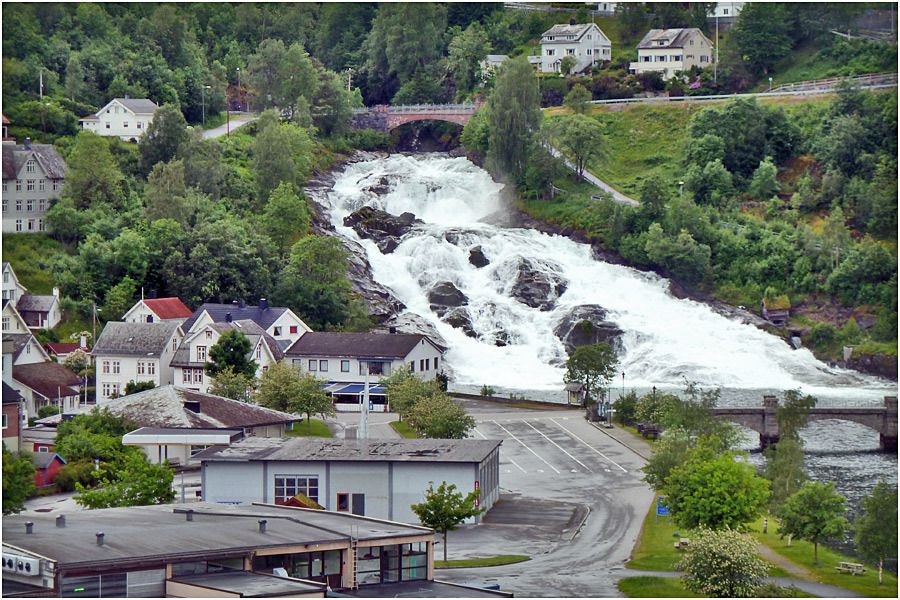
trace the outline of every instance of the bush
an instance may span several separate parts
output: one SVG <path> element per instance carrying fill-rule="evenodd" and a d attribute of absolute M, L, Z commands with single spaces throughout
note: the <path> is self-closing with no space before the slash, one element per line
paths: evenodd
<path fill-rule="evenodd" d="M 821 348 L 832 346 L 837 342 L 837 331 L 834 326 L 827 323 L 818 323 L 812 327 L 807 337 L 808 343 L 814 347 Z"/>
<path fill-rule="evenodd" d="M 45 405 L 38 408 L 37 418 L 42 419 L 54 415 L 59 414 L 60 410 L 59 406 L 49 405 Z"/>
<path fill-rule="evenodd" d="M 490 397 L 494 395 L 495 393 L 495 389 L 488 385 L 483 385 L 481 388 L 481 393 L 480 391 L 481 396 L 486 397 Z"/>
<path fill-rule="evenodd" d="M 766 564 L 757 554 L 755 541 L 748 536 L 732 530 L 713 531 L 702 528 L 694 534 L 687 553 L 679 566 L 685 573 L 683 580 L 688 589 L 699 594 L 715 597 L 752 597 L 757 596 L 768 570 Z"/>
<path fill-rule="evenodd" d="M 621 397 L 613 403 L 614 413 L 614 420 L 621 425 L 632 425 L 636 423 L 636 413 L 638 401 L 637 395 L 633 390 L 623 397 Z"/>
<path fill-rule="evenodd" d="M 353 147 L 361 150 L 368 151 L 382 150 L 388 148 L 390 141 L 390 135 L 373 129 L 363 129 L 361 130 L 354 130 L 346 136 L 347 142 Z"/>
<path fill-rule="evenodd" d="M 100 471 L 96 470 L 93 462 L 89 460 L 85 459 L 64 465 L 58 472 L 55 482 L 61 492 L 68 492 L 75 491 L 77 482 L 85 487 L 90 487 L 96 484 L 99 479 L 98 475 Z"/>

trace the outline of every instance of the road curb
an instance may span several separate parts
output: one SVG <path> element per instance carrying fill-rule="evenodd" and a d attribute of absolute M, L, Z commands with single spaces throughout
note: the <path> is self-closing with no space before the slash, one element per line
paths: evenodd
<path fill-rule="evenodd" d="M 586 505 L 587 511 L 585 515 L 579 524 L 575 529 L 574 533 L 569 539 L 570 542 L 574 541 L 575 537 L 577 537 L 586 522 L 592 511 L 590 506 Z"/>
<path fill-rule="evenodd" d="M 633 453 L 640 457 L 646 461 L 650 461 L 650 457 L 646 456 L 641 452 L 635 449 L 618 438 L 610 434 L 601 427 L 595 423 L 589 421 L 589 424 L 608 437 L 621 445 Z"/>

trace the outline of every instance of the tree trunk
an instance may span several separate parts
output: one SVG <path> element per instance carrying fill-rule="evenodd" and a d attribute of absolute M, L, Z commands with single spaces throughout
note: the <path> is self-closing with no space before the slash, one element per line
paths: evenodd
<path fill-rule="evenodd" d="M 883 585 L 883 558 L 879 559 L 878 575 L 878 579 L 879 585 Z"/>
<path fill-rule="evenodd" d="M 787 539 L 787 547 L 791 547 L 792 534 L 788 534 Z"/>
<path fill-rule="evenodd" d="M 817 541 L 814 541 L 814 564 L 818 564 L 818 555 L 817 551 L 818 549 L 818 545 Z"/>
<path fill-rule="evenodd" d="M 307 415 L 308 429 L 308 433 L 312 434 L 311 433 L 311 417 L 308 413 Z"/>
<path fill-rule="evenodd" d="M 447 560 L 447 532 L 446 529 L 443 533 L 443 559 L 445 563 Z"/>

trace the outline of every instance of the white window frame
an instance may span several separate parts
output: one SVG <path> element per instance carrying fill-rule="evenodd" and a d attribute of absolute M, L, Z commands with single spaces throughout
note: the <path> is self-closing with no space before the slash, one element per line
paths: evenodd
<path fill-rule="evenodd" d="M 121 362 L 117 360 L 113 360 L 112 363 L 112 374 L 120 374 L 121 372 Z"/>
<path fill-rule="evenodd" d="M 316 359 L 308 359 L 307 370 L 310 372 L 317 372 L 318 360 Z"/>
<path fill-rule="evenodd" d="M 195 347 L 196 353 L 196 360 L 199 362 L 205 362 L 207 357 L 207 346 L 198 346 Z"/>

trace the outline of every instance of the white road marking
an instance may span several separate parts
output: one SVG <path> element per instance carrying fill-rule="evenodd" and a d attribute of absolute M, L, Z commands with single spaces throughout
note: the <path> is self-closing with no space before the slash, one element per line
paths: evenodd
<path fill-rule="evenodd" d="M 542 432 L 529 423 L 524 419 L 520 420 L 537 432 L 548 441 L 559 449 L 573 460 L 584 468 L 589 472 L 593 472 L 590 468 L 568 452 L 568 451 L 563 448 Z"/>
<path fill-rule="evenodd" d="M 506 456 L 507 459 L 515 466 L 525 474 L 528 472 L 519 465 L 510 457 Z M 484 439 L 489 439 L 485 435 L 476 428 L 472 429 Z M 506 471 L 509 472 L 511 471 Z"/>
<path fill-rule="evenodd" d="M 558 422 L 554 418 L 549 419 L 554 422 L 558 426 L 565 431 L 572 437 L 577 440 L 590 449 L 626 473 L 628 472 L 626 469 L 595 448 L 586 442 L 581 438 Z"/>
<path fill-rule="evenodd" d="M 529 451 L 550 467 L 552 470 L 558 474 L 560 474 L 560 471 L 538 454 L 536 452 L 523 442 L 511 432 L 496 421 L 493 421 L 496 425 L 509 435 L 510 437 L 518 442 Z M 539 470 L 538 472 L 543 472 L 543 470 Z"/>

